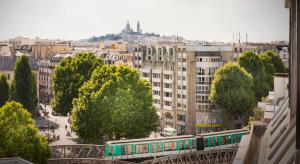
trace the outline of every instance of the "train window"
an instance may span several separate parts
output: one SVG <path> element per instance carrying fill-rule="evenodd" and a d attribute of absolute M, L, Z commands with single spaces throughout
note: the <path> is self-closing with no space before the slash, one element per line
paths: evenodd
<path fill-rule="evenodd" d="M 221 136 L 221 145 L 225 145 L 226 143 L 226 136 Z"/>
<path fill-rule="evenodd" d="M 113 153 L 113 146 L 109 146 L 108 149 L 108 155 L 112 155 Z"/>
<path fill-rule="evenodd" d="M 132 145 L 127 145 L 126 148 L 126 155 L 132 155 Z"/>
<path fill-rule="evenodd" d="M 219 144 L 218 138 L 220 137 L 216 136 L 215 139 L 215 146 L 218 146 Z"/>
<path fill-rule="evenodd" d="M 215 142 L 214 137 L 210 137 L 210 144 L 211 146 L 215 146 Z"/>
<path fill-rule="evenodd" d="M 125 155 L 126 147 L 127 146 L 123 145 L 121 147 L 121 155 Z"/>
<path fill-rule="evenodd" d="M 226 137 L 226 144 L 231 144 L 231 137 L 232 136 L 228 135 Z"/>
<path fill-rule="evenodd" d="M 147 142 L 146 144 L 140 144 L 136 145 L 136 154 L 141 154 L 150 152 L 149 151 Z"/>
<path fill-rule="evenodd" d="M 196 141 L 195 140 L 191 140 L 192 145 L 192 149 L 195 149 L 196 147 Z"/>
<path fill-rule="evenodd" d="M 153 153 L 157 152 L 161 152 L 162 151 L 161 148 L 161 144 L 159 143 L 152 143 L 152 151 Z"/>
<path fill-rule="evenodd" d="M 185 149 L 189 149 L 190 147 L 189 141 L 187 139 L 185 142 Z"/>
<path fill-rule="evenodd" d="M 208 147 L 208 139 L 206 138 L 204 138 L 204 147 Z"/>
<path fill-rule="evenodd" d="M 164 143 L 164 145 L 165 149 L 163 150 L 167 151 L 171 151 L 176 150 L 177 145 L 176 142 L 168 142 Z"/>
<path fill-rule="evenodd" d="M 184 150 L 185 148 L 185 141 L 183 140 L 184 141 L 180 141 L 180 150 Z"/>

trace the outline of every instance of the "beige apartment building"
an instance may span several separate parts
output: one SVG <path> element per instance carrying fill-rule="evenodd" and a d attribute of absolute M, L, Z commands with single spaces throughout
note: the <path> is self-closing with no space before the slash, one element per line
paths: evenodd
<path fill-rule="evenodd" d="M 149 81 L 152 85 L 153 97 L 153 104 L 160 116 L 161 128 L 168 127 L 172 127 L 177 129 L 179 133 L 184 132 L 190 134 L 222 130 L 222 119 L 220 110 L 207 99 L 210 91 L 210 86 L 213 79 L 213 75 L 217 68 L 223 65 L 225 61 L 233 60 L 233 46 L 176 46 L 140 45 L 135 47 L 134 58 L 134 66 L 141 74 L 142 78 Z"/>
<path fill-rule="evenodd" d="M 34 45 L 32 45 L 32 56 L 36 59 L 50 59 L 53 55 L 61 53 L 71 53 L 72 51 L 72 47 L 70 43 L 70 42 L 63 41 L 63 42 L 45 41 L 36 41 Z"/>

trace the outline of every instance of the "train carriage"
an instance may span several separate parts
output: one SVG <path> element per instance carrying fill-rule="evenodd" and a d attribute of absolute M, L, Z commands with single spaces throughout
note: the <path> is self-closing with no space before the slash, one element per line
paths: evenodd
<path fill-rule="evenodd" d="M 230 130 L 218 132 L 208 133 L 203 134 L 199 134 L 197 135 L 198 141 L 198 147 L 201 147 L 198 149 L 210 149 L 218 147 L 219 148 L 223 148 L 234 147 L 236 143 L 239 143 L 242 137 L 243 136 L 249 134 L 249 129 L 247 128 L 243 128 L 245 129 Z"/>
<path fill-rule="evenodd" d="M 162 138 L 148 139 L 121 140 L 119 141 L 110 141 L 105 144 L 105 149 L 104 154 L 105 158 L 110 159 L 123 159 L 140 158 L 144 158 L 156 156 L 162 156 L 181 153 L 195 151 L 196 146 L 196 142 L 195 136 L 191 135 L 185 135 L 187 136 L 166 137 Z"/>
<path fill-rule="evenodd" d="M 111 141 L 107 142 L 104 146 L 104 157 L 107 159 L 122 159 L 143 158 L 154 157 L 176 154 L 195 151 L 200 150 L 214 149 L 221 148 L 227 148 L 235 146 L 236 143 L 239 143 L 242 137 L 250 132 L 248 128 L 243 128 L 245 129 L 231 130 L 211 133 L 199 134 L 195 136 L 191 135 L 168 137 L 149 139 L 150 138 L 142 139 L 121 140 L 115 141 Z"/>

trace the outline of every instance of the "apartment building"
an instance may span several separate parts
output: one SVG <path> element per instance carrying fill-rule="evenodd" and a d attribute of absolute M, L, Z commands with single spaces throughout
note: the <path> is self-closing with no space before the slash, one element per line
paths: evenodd
<path fill-rule="evenodd" d="M 53 90 L 52 83 L 53 79 L 52 77 L 54 73 L 55 69 L 55 68 L 63 58 L 70 57 L 73 55 L 71 54 L 56 54 L 49 59 L 51 60 L 42 60 L 38 62 L 39 70 L 39 84 L 38 82 L 39 88 L 39 98 L 40 102 L 47 104 L 49 104 L 51 101 L 53 97 Z"/>
<path fill-rule="evenodd" d="M 135 48 L 133 60 L 134 67 L 140 72 L 143 79 L 147 80 L 151 83 L 153 92 L 153 104 L 160 115 L 161 129 L 168 126 L 170 127 L 177 128 L 178 132 L 192 133 L 198 133 L 221 130 L 222 124 L 222 119 L 220 115 L 220 112 L 215 105 L 209 102 L 208 98 L 210 90 L 210 86 L 213 79 L 213 75 L 217 68 L 223 65 L 223 63 L 229 60 L 233 60 L 232 46 L 172 46 L 150 45 L 140 45 Z"/>
<path fill-rule="evenodd" d="M 72 47 L 70 43 L 70 42 L 61 41 L 63 42 L 50 41 L 36 41 L 34 45 L 32 45 L 32 56 L 36 59 L 49 59 L 56 54 L 61 53 L 72 53 Z"/>

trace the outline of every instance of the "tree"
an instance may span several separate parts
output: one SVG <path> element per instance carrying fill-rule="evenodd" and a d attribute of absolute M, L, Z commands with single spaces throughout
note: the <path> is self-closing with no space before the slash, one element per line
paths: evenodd
<path fill-rule="evenodd" d="M 36 89 L 36 82 L 34 76 L 33 78 L 33 73 L 31 67 L 29 63 L 29 60 L 27 56 L 23 55 L 17 61 L 15 65 L 14 72 L 14 81 L 12 84 L 13 93 L 12 94 L 12 99 L 21 103 L 24 107 L 30 111 L 33 115 L 34 116 L 36 111 L 35 111 L 37 103 L 36 102 L 37 98 Z"/>
<path fill-rule="evenodd" d="M 271 89 L 272 88 L 274 87 L 274 82 L 273 78 L 275 70 L 275 69 L 270 56 L 269 56 L 264 53 L 262 54 L 260 54 L 258 55 L 263 64 L 264 68 L 265 68 L 266 76 L 266 80 L 268 83 Z"/>
<path fill-rule="evenodd" d="M 246 71 L 250 73 L 252 76 L 254 81 L 254 85 L 253 87 L 255 94 L 256 98 L 258 101 L 261 100 L 262 97 L 267 96 L 270 89 L 270 86 L 268 82 L 267 81 L 267 77 L 263 63 L 260 59 L 259 56 L 251 51 L 246 51 L 240 55 L 238 59 L 238 62 L 240 66 L 244 67 Z"/>
<path fill-rule="evenodd" d="M 286 67 L 282 61 L 278 53 L 277 53 L 273 51 L 270 50 L 263 53 L 264 54 L 270 57 L 275 69 L 275 72 L 273 73 L 285 73 L 287 72 L 287 68 Z"/>
<path fill-rule="evenodd" d="M 158 117 L 152 103 L 152 94 L 150 85 L 147 81 L 141 80 L 137 71 L 125 66 L 112 66 L 106 65 L 98 68 L 93 73 L 92 78 L 80 88 L 79 97 L 73 100 L 73 108 L 71 116 L 71 125 L 73 130 L 82 138 L 87 142 L 97 143 L 101 143 L 104 136 L 109 139 L 132 138 L 138 138 L 147 136 L 157 128 Z"/>
<path fill-rule="evenodd" d="M 9 85 L 7 81 L 7 78 L 5 74 L 0 74 L 0 107 L 4 105 L 6 102 L 7 100 L 8 102 L 9 94 Z"/>
<path fill-rule="evenodd" d="M 0 158 L 9 157 L 21 157 L 34 163 L 46 164 L 48 158 L 50 154 L 50 150 L 47 139 L 39 135 L 33 119 L 31 118 L 31 114 L 19 103 L 12 101 L 13 102 L 8 102 L 3 106 L 0 109 Z"/>
<path fill-rule="evenodd" d="M 210 96 L 209 94 L 209 99 L 219 107 L 223 110 L 224 116 L 225 125 L 232 129 L 232 119 L 238 116 L 244 116 L 250 114 L 252 107 L 254 107 L 256 103 L 255 94 L 252 89 L 253 85 L 253 79 L 251 75 L 245 69 L 241 67 L 237 64 L 231 62 L 226 64 L 215 72 L 214 78 L 212 82 Z"/>
<path fill-rule="evenodd" d="M 78 53 L 74 58 L 69 57 L 62 60 L 59 65 L 55 68 L 55 72 L 53 78 L 53 82 L 54 98 L 52 104 L 53 110 L 60 114 L 65 116 L 71 111 L 72 107 L 72 102 L 74 98 L 77 98 L 78 94 L 78 89 L 88 80 L 89 80 L 92 73 L 95 68 L 102 65 L 102 60 L 97 58 L 94 54 L 90 53 Z"/>

